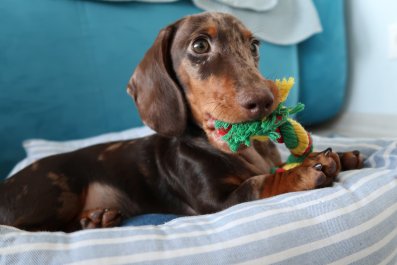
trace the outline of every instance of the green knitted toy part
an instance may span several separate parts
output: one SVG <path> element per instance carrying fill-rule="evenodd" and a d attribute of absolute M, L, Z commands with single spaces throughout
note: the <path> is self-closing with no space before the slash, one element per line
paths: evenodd
<path fill-rule="evenodd" d="M 282 128 L 280 128 L 280 132 L 284 137 L 284 142 L 287 148 L 289 149 L 293 149 L 299 145 L 299 140 L 296 134 L 295 133 L 293 126 L 291 123 L 287 123 L 283 124 Z"/>
<path fill-rule="evenodd" d="M 276 141 L 281 137 L 280 131 L 280 126 L 286 123 L 290 115 L 300 112 L 304 109 L 304 104 L 299 103 L 294 107 L 287 107 L 281 102 L 276 109 L 265 120 L 237 123 L 231 123 L 215 120 L 215 129 L 224 129 L 228 132 L 221 138 L 228 144 L 231 151 L 236 152 L 241 145 L 250 146 L 251 144 L 251 138 L 254 136 L 265 136 L 270 138 L 271 140 Z M 282 134 L 291 136 L 282 138 L 288 139 L 286 143 L 287 148 L 291 149 L 298 145 L 298 140 L 291 125 L 289 126 L 284 126 Z"/>

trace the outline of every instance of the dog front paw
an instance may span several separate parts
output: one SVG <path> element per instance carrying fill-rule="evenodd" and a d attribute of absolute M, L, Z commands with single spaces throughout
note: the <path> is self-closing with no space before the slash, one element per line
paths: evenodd
<path fill-rule="evenodd" d="M 362 155 L 361 155 L 359 151 L 355 150 L 354 151 L 348 152 L 338 153 L 338 155 L 340 159 L 342 170 L 348 170 L 361 169 L 363 166 L 363 162 L 364 160 Z"/>
<path fill-rule="evenodd" d="M 117 226 L 121 223 L 122 219 L 122 215 L 121 215 L 120 211 L 113 209 L 103 209 L 99 208 L 101 209 L 88 210 L 84 212 L 83 212 L 82 216 L 80 220 L 80 224 L 82 229 L 103 228 L 113 227 Z"/>
<path fill-rule="evenodd" d="M 324 166 L 320 163 L 316 163 L 309 166 L 305 165 L 306 166 L 299 166 L 290 170 L 286 173 L 289 177 L 291 182 L 293 191 L 298 191 L 309 190 L 321 187 L 327 181 L 327 177 L 322 171 Z"/>
<path fill-rule="evenodd" d="M 280 194 L 291 192 L 310 190 L 317 188 L 321 186 L 325 183 L 327 179 L 326 175 L 322 172 L 323 166 L 319 162 L 310 166 L 306 165 L 304 166 L 300 165 L 289 170 L 285 171 L 281 171 L 271 175 L 266 176 L 264 180 L 263 191 L 262 189 L 261 198 L 264 198 Z"/>
<path fill-rule="evenodd" d="M 303 167 L 312 167 L 317 164 L 321 164 L 321 170 L 326 177 L 325 181 L 318 187 L 326 187 L 331 185 L 335 180 L 341 169 L 341 163 L 338 154 L 333 152 L 331 148 L 327 148 L 327 149 L 321 152 L 315 152 L 311 154 L 306 158 L 302 164 Z"/>

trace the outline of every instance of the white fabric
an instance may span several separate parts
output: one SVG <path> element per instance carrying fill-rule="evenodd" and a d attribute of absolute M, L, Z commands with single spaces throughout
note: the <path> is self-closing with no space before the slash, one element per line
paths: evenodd
<path fill-rule="evenodd" d="M 322 31 L 321 23 L 315 6 L 311 0 L 286 0 L 278 1 L 276 5 L 271 9 L 264 12 L 257 12 L 225 5 L 215 0 L 192 0 L 196 5 L 201 8 L 208 11 L 213 11 L 229 13 L 237 17 L 259 38 L 268 42 L 283 45 L 287 45 L 296 44 L 308 38 L 313 35 Z"/>
<path fill-rule="evenodd" d="M 255 11 L 266 11 L 271 9 L 275 7 L 277 4 L 279 0 L 247 0 L 243 1 L 239 0 L 215 0 L 223 4 L 228 5 L 232 7 L 244 9 L 249 9 Z"/>
<path fill-rule="evenodd" d="M 316 8 L 311 0 L 218 0 L 192 0 L 196 6 L 207 11 L 214 11 L 232 14 L 242 21 L 258 38 L 271 43 L 282 45 L 289 45 L 296 44 L 308 38 L 313 35 L 322 31 L 322 26 Z M 135 1 L 153 3 L 170 2 L 174 2 L 179 0 L 101 0 L 99 1 L 122 2 Z"/>

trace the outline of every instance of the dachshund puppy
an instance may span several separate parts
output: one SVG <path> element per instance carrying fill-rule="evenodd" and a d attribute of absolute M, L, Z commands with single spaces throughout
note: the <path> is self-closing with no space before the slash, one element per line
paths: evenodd
<path fill-rule="evenodd" d="M 270 174 L 270 169 L 282 162 L 273 142 L 253 142 L 251 147 L 241 149 L 233 154 L 214 127 L 214 119 L 235 123 L 262 119 L 271 113 L 280 102 L 276 84 L 262 76 L 258 69 L 258 41 L 235 17 L 220 13 L 204 13 L 186 17 L 163 29 L 136 69 L 128 85 L 128 93 L 133 97 L 143 122 L 158 133 L 153 135 L 138 139 L 101 144 L 68 153 L 48 157 L 34 163 L 0 184 L 0 223 L 28 230 L 71 231 L 88 228 L 117 226 L 123 218 L 148 213 L 171 213 L 179 215 L 195 215 L 215 212 L 239 203 L 268 197 L 283 193 L 308 190 L 331 185 L 340 170 L 359 168 L 362 163 L 359 153 L 354 152 L 337 155 L 329 149 L 319 153 L 312 153 L 300 166 L 282 173 Z"/>

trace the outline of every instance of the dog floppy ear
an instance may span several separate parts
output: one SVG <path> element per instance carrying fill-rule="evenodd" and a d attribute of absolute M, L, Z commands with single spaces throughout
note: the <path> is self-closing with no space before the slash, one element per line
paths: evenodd
<path fill-rule="evenodd" d="M 151 48 L 148 50 L 143 59 L 137 67 L 129 82 L 127 90 L 129 94 L 133 97 L 143 122 L 159 134 L 170 137 L 180 135 L 185 131 L 187 120 L 187 110 L 185 100 L 174 73 L 170 52 L 173 38 L 178 27 L 179 21 L 161 30 Z"/>

